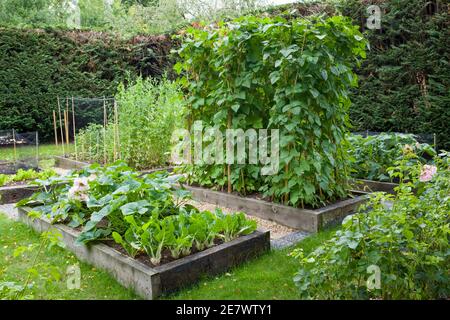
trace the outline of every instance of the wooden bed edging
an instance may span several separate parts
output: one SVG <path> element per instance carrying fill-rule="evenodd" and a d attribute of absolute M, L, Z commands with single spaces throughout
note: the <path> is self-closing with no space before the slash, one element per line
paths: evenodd
<path fill-rule="evenodd" d="M 43 232 L 52 228 L 57 229 L 62 235 L 67 249 L 72 252 L 81 260 L 91 264 L 110 273 L 119 283 L 128 288 L 134 289 L 137 294 L 147 299 L 154 299 L 164 293 L 172 292 L 196 282 L 204 275 L 215 275 L 223 272 L 238 264 L 260 255 L 270 249 L 270 232 L 256 231 L 252 234 L 240 237 L 234 240 L 153 268 L 133 259 L 102 243 L 85 246 L 76 244 L 76 239 L 80 232 L 61 224 L 53 225 L 42 219 L 32 219 L 28 217 L 29 208 L 18 208 L 19 220 L 25 223 L 38 232 Z"/>
<path fill-rule="evenodd" d="M 39 187 L 26 184 L 25 185 L 21 185 L 11 186 L 0 187 L 0 205 L 5 204 L 11 203 L 15 203 L 25 198 L 29 197 L 35 192 L 39 189 Z"/>
<path fill-rule="evenodd" d="M 383 182 L 371 180 L 360 179 L 356 179 L 352 186 L 353 189 L 358 191 L 369 192 L 384 192 L 392 194 L 395 194 L 394 187 L 395 189 L 398 185 L 399 184 L 388 182 Z"/>
<path fill-rule="evenodd" d="M 273 221 L 292 228 L 310 232 L 317 232 L 339 223 L 348 215 L 355 212 L 360 205 L 367 201 L 367 195 L 364 193 L 354 198 L 345 200 L 314 210 L 296 208 L 252 198 L 247 198 L 235 195 L 203 188 L 183 185 L 183 187 L 192 192 L 193 198 L 195 200 L 242 211 L 250 215 L 254 215 L 263 219 Z"/>

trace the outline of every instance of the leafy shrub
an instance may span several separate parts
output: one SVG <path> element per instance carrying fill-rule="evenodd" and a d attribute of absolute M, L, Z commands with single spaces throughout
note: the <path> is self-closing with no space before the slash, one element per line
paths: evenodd
<path fill-rule="evenodd" d="M 225 215 L 219 210 L 214 213 L 207 211 L 202 212 L 185 202 L 190 198 L 190 193 L 185 190 L 175 188 L 175 184 L 181 177 L 169 176 L 167 172 L 162 172 L 141 176 L 122 162 L 118 162 L 113 165 L 102 167 L 94 165 L 64 177 L 52 177 L 46 180 L 37 180 L 35 184 L 42 186 L 43 190 L 19 202 L 18 206 L 38 204 L 30 214 L 34 217 L 43 215 L 54 223 L 63 223 L 73 228 L 81 228 L 82 232 L 77 239 L 78 243 L 86 244 L 93 241 L 114 240 L 132 257 L 145 253 L 149 256 L 152 263 L 156 265 L 160 263 L 164 250 L 168 250 L 174 259 L 190 254 L 194 250 L 203 250 L 216 244 L 218 240 L 229 241 L 241 235 L 252 233 L 256 228 L 256 222 L 246 219 L 243 213 L 232 215 Z"/>
<path fill-rule="evenodd" d="M 106 128 L 100 125 L 92 124 L 81 130 L 77 136 L 78 159 L 101 163 L 110 163 L 119 158 L 125 161 L 135 169 L 145 169 L 167 165 L 169 160 L 172 134 L 181 121 L 181 112 L 183 104 L 181 92 L 177 83 L 164 79 L 158 82 L 150 79 L 144 80 L 140 78 L 126 87 L 121 83 L 116 98 L 119 120 L 118 133 L 115 134 L 114 119 L 110 120 Z"/>
<path fill-rule="evenodd" d="M 348 161 L 345 149 L 345 134 L 348 123 L 348 89 L 357 84 L 357 79 L 351 68 L 364 56 L 365 42 L 360 32 L 343 17 L 334 17 L 324 20 L 318 18 L 310 20 L 297 19 L 289 21 L 283 18 L 261 18 L 246 16 L 227 23 L 221 23 L 218 28 L 188 28 L 179 52 L 180 60 L 175 67 L 179 72 L 184 71 L 184 81 L 189 93 L 187 114 L 191 126 L 195 120 L 202 120 L 204 126 L 218 128 L 223 132 L 227 129 L 255 129 L 264 128 L 280 130 L 280 170 L 274 175 L 262 176 L 260 166 L 252 165 L 198 165 L 185 167 L 192 183 L 221 188 L 228 183 L 228 190 L 243 193 L 258 191 L 276 201 L 283 201 L 293 206 L 308 205 L 317 206 L 347 195 Z M 247 154 L 244 162 L 249 163 Z"/>
<path fill-rule="evenodd" d="M 404 160 L 400 162 L 397 172 L 407 172 L 399 187 L 397 196 L 376 193 L 372 195 L 370 201 L 360 213 L 346 218 L 342 225 L 342 230 L 336 232 L 335 236 L 310 254 L 306 256 L 299 250 L 292 252 L 300 261 L 300 269 L 294 279 L 303 298 L 322 299 L 366 299 L 371 298 L 394 299 L 425 299 L 448 298 L 450 293 L 450 276 L 449 272 L 450 254 L 449 238 L 450 234 L 450 154 L 446 153 L 436 160 L 437 172 L 429 179 L 424 179 L 424 168 L 419 163 L 409 167 Z M 365 283 L 371 266 L 379 266 L 380 272 L 381 287 L 368 290 Z M 387 205 L 386 201 L 391 201 L 393 205 Z"/>
<path fill-rule="evenodd" d="M 426 163 L 433 158 L 436 154 L 435 150 L 429 145 L 425 143 L 419 144 L 412 134 L 393 134 L 384 133 L 374 136 L 369 136 L 365 138 L 360 135 L 351 135 L 348 137 L 349 143 L 349 150 L 350 154 L 353 159 L 352 170 L 352 176 L 356 178 L 383 181 L 390 181 L 388 169 L 393 166 L 395 162 L 405 157 L 413 161 L 418 161 L 422 163 Z M 417 155 L 417 157 L 411 157 L 412 154 Z"/>
<path fill-rule="evenodd" d="M 368 52 L 367 59 L 357 72 L 362 84 L 353 90 L 351 96 L 353 103 L 350 112 L 352 123 L 357 131 L 367 130 L 424 133 L 437 133 L 438 148 L 449 150 L 450 146 L 450 115 L 449 111 L 450 97 L 448 89 L 450 85 L 448 38 L 450 9 L 448 1 L 408 0 L 386 1 L 372 2 L 380 7 L 382 18 L 380 30 L 367 30 L 366 26 L 368 2 L 356 0 L 345 0 L 336 2 L 343 15 L 350 17 L 363 29 L 372 49 Z"/>

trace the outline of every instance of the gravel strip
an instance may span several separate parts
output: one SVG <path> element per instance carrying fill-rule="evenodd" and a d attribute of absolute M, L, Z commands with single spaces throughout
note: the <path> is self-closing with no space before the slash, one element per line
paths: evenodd
<path fill-rule="evenodd" d="M 297 230 L 287 227 L 281 225 L 274 222 L 262 219 L 261 218 L 249 215 L 246 215 L 246 217 L 257 222 L 258 228 L 265 231 L 270 230 L 271 239 L 279 239 L 289 235 L 297 231 Z M 188 203 L 194 206 L 203 211 L 206 210 L 214 212 L 216 208 L 220 208 L 224 213 L 228 214 L 236 212 L 236 210 L 215 205 L 208 203 L 191 200 Z"/>

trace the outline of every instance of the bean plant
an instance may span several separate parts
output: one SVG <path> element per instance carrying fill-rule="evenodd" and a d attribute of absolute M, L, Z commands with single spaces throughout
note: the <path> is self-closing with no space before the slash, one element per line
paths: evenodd
<path fill-rule="evenodd" d="M 345 134 L 348 128 L 349 89 L 357 85 L 357 78 L 352 69 L 365 57 L 366 42 L 357 27 L 342 17 L 285 20 L 281 17 L 264 18 L 246 16 L 227 22 L 218 23 L 217 27 L 191 27 L 181 37 L 183 42 L 178 52 L 180 60 L 175 66 L 176 70 L 184 75 L 183 82 L 188 93 L 187 104 L 187 127 L 191 129 L 194 121 L 201 120 L 203 125 L 218 128 L 223 132 L 227 129 L 258 129 L 263 128 L 280 130 L 280 169 L 273 175 L 262 176 L 261 165 L 250 164 L 245 154 L 246 164 L 207 164 L 186 166 L 185 170 L 188 174 L 191 183 L 222 189 L 228 184 L 228 192 L 236 191 L 242 194 L 259 192 L 273 200 L 295 206 L 317 206 L 347 196 L 347 181 L 349 177 L 349 166 Z"/>
<path fill-rule="evenodd" d="M 379 135 L 364 137 L 360 135 L 351 135 L 348 137 L 349 145 L 349 152 L 352 159 L 352 176 L 356 178 L 383 181 L 390 181 L 391 179 L 388 172 L 388 168 L 392 166 L 397 161 L 403 158 L 408 158 L 414 161 L 418 161 L 424 164 L 432 160 L 436 153 L 432 146 L 426 143 L 418 143 L 413 134 L 387 133 L 383 133 Z M 418 157 L 410 157 L 410 155 L 415 155 Z"/>
<path fill-rule="evenodd" d="M 144 169 L 167 166 L 170 160 L 170 152 L 172 132 L 180 125 L 183 100 L 179 85 L 164 78 L 158 81 L 150 79 L 137 78 L 134 82 L 126 86 L 122 83 L 115 98 L 118 110 L 118 119 L 114 119 L 114 112 L 110 112 L 110 116 L 106 128 L 98 124 L 91 124 L 81 130 L 77 136 L 77 154 L 79 159 L 99 163 L 112 163 L 118 159 L 124 160 L 132 167 L 138 169 Z"/>

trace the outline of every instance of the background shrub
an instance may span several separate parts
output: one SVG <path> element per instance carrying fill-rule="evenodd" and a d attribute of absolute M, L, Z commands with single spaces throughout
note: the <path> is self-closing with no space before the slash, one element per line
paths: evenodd
<path fill-rule="evenodd" d="M 53 129 L 52 110 L 57 109 L 57 97 L 92 97 L 111 96 L 115 94 L 119 84 L 129 78 L 133 79 L 140 74 L 144 77 L 159 78 L 171 64 L 168 55 L 173 41 L 166 36 L 150 37 L 138 37 L 127 41 L 116 39 L 113 35 L 93 32 L 68 32 L 45 30 L 34 30 L 0 29 L 0 100 L 0 129 L 15 129 L 20 132 L 39 130 L 41 141 L 53 139 Z"/>

